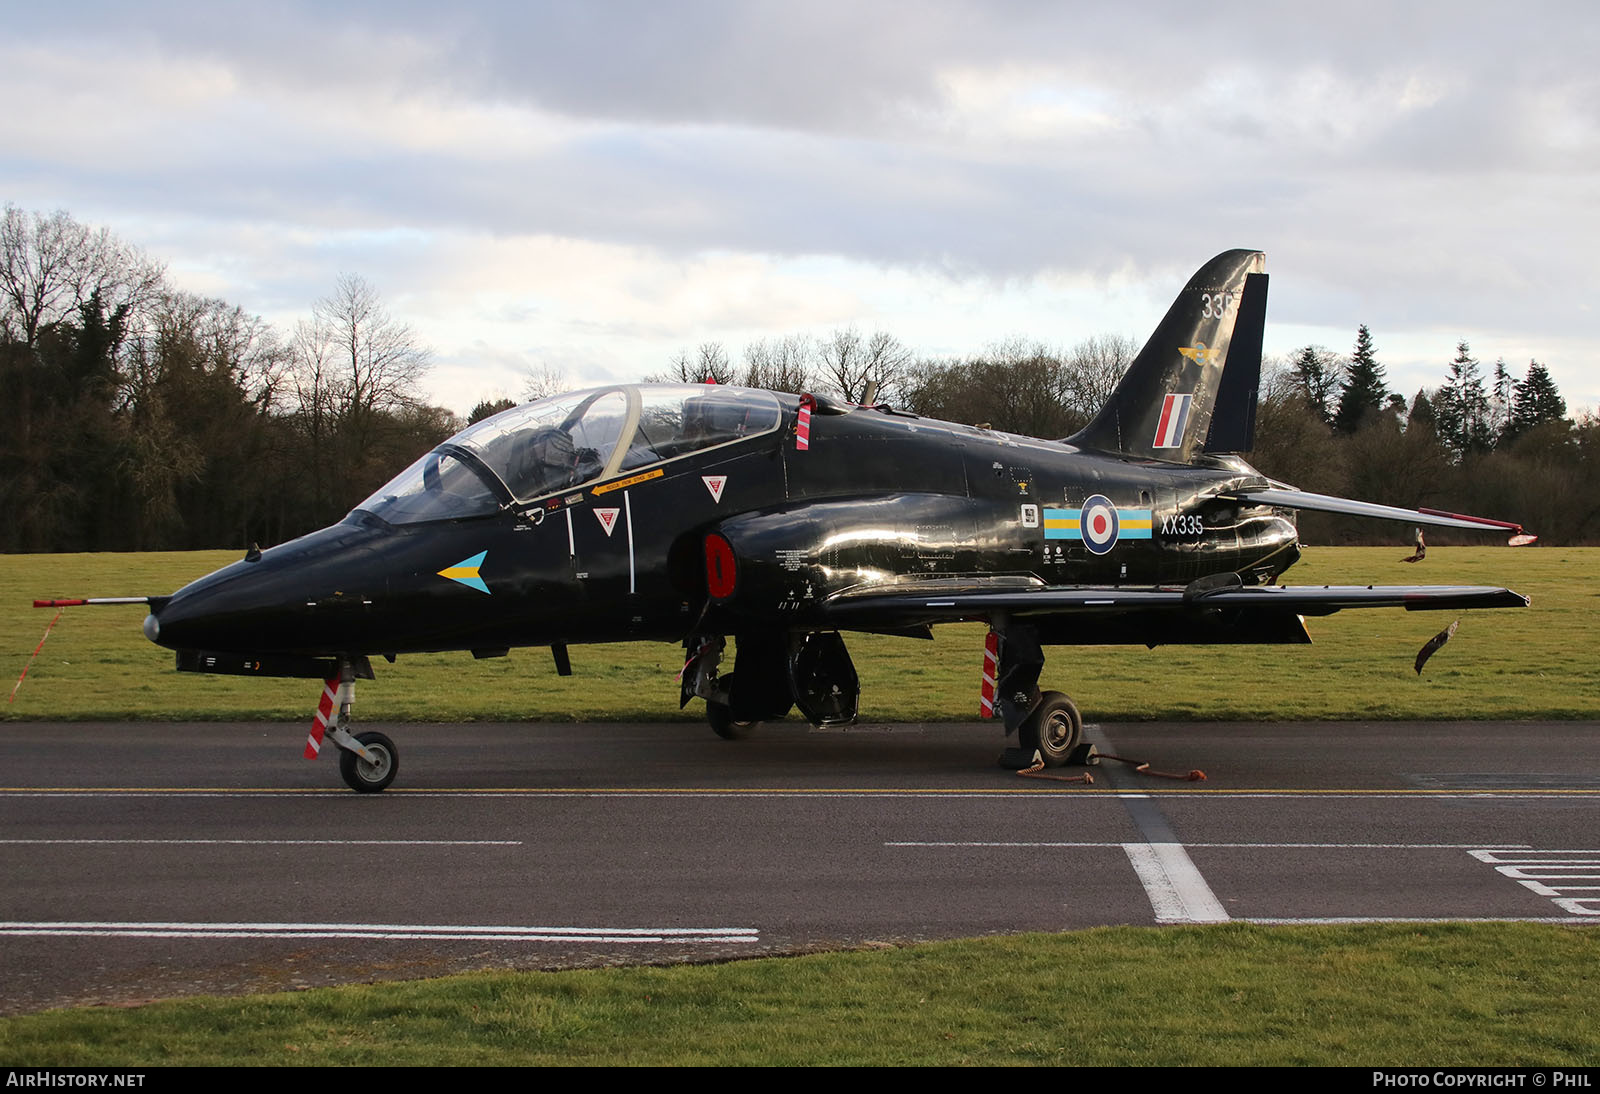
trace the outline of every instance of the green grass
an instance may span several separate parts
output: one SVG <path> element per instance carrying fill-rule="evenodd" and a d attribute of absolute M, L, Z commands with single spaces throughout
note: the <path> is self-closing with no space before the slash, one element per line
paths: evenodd
<path fill-rule="evenodd" d="M 1447 612 L 1353 611 L 1309 622 L 1313 646 L 1059 647 L 1048 649 L 1043 685 L 1071 693 L 1090 720 L 1593 718 L 1600 709 L 1600 660 L 1592 655 L 1600 634 L 1600 548 L 1436 548 L 1416 567 L 1398 562 L 1408 549 L 1400 548 L 1312 548 L 1289 575 L 1295 583 L 1504 584 L 1533 597 L 1532 609 L 1462 613 L 1459 633 L 1417 678 L 1410 665 L 1421 644 L 1459 615 Z M 544 649 L 515 650 L 509 658 L 478 662 L 465 653 L 403 657 L 395 667 L 378 662 L 379 680 L 358 688 L 357 716 L 365 721 L 574 720 L 666 720 L 702 717 L 698 702 L 680 714 L 674 677 L 682 663 L 678 646 L 632 643 L 574 648 L 574 677 L 558 678 Z M 303 719 L 315 704 L 316 685 L 304 680 L 260 680 L 175 673 L 169 653 L 140 636 L 141 607 L 69 609 L 57 625 L 13 703 L 0 707 L 3 719 Z M 126 555 L 0 556 L 0 677 L 8 692 L 53 613 L 29 607 L 34 597 L 163 593 L 235 559 L 236 551 Z M 862 682 L 862 719 L 870 722 L 974 719 L 983 628 L 969 625 L 939 628 L 934 643 L 859 634 L 848 639 Z"/>
<path fill-rule="evenodd" d="M 0 1057 L 10 1066 L 210 1064 L 765 1064 L 1399 1065 L 1596 1066 L 1600 1056 L 1600 933 L 1541 924 L 1263 928 L 1244 925 L 1170 929 L 1114 928 L 702 966 L 481 974 L 382 986 L 354 986 L 240 999 L 194 999 L 130 1009 L 61 1011 L 0 1020 Z"/>

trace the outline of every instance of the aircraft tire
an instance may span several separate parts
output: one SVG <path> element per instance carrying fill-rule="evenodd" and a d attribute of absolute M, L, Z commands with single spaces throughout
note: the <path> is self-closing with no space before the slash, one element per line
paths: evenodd
<path fill-rule="evenodd" d="M 377 763 L 369 762 L 353 752 L 340 749 L 340 772 L 343 779 L 350 788 L 360 793 L 374 793 L 382 791 L 392 782 L 398 771 L 398 754 L 393 742 L 384 734 L 373 731 L 357 734 L 355 739 L 377 758 Z"/>
<path fill-rule="evenodd" d="M 734 719 L 730 709 L 723 704 L 707 701 L 707 717 L 712 730 L 720 737 L 726 740 L 742 740 L 752 735 L 760 723 L 756 721 L 741 721 Z"/>
<path fill-rule="evenodd" d="M 712 730 L 723 740 L 740 740 L 748 738 L 759 725 L 759 721 L 742 721 L 735 719 L 729 706 L 707 699 L 707 717 Z M 722 677 L 722 683 L 731 690 L 733 674 L 729 673 Z"/>
<path fill-rule="evenodd" d="M 1022 748 L 1029 750 L 1036 749 L 1048 768 L 1064 766 L 1082 738 L 1082 721 L 1080 713 L 1068 696 L 1059 692 L 1043 692 L 1039 703 L 1020 728 Z"/>

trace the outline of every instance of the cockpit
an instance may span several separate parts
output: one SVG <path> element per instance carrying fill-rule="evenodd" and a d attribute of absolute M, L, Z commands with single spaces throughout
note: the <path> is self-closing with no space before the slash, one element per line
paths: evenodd
<path fill-rule="evenodd" d="M 520 508 L 587 484 L 777 430 L 782 418 L 780 403 L 771 392 L 714 385 L 624 385 L 560 395 L 512 408 L 474 425 L 440 445 L 355 508 L 396 525 L 488 515 L 506 508 Z"/>

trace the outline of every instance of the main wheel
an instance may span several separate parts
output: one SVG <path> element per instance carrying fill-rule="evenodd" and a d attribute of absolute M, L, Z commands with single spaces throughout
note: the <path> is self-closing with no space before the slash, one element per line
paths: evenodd
<path fill-rule="evenodd" d="M 759 725 L 759 721 L 742 721 L 735 719 L 728 705 L 708 699 L 706 709 L 708 721 L 713 731 L 720 737 L 726 740 L 741 740 L 749 737 Z M 721 682 L 731 691 L 733 674 L 729 673 L 721 677 Z"/>
<path fill-rule="evenodd" d="M 1020 727 L 1021 743 L 1024 749 L 1037 749 L 1047 766 L 1056 767 L 1064 765 L 1081 740 L 1082 734 L 1081 715 L 1068 696 L 1062 693 L 1051 691 L 1042 694 L 1039 704 Z"/>
<path fill-rule="evenodd" d="M 392 741 L 382 733 L 369 731 L 356 735 L 356 739 L 374 757 L 370 761 L 351 751 L 340 749 L 340 773 L 347 785 L 357 792 L 372 793 L 382 791 L 392 782 L 398 771 L 397 751 Z"/>

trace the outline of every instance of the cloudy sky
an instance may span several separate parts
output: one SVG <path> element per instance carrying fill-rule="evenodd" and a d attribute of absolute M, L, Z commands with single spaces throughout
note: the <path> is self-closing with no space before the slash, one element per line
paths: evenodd
<path fill-rule="evenodd" d="M 1588 3 L 1336 3 L 1304 16 L 1301 5 L 920 2 L 310 3 L 163 2 L 45 5 L 0 0 L 0 200 L 105 226 L 164 261 L 178 286 L 226 299 L 289 329 L 344 271 L 364 276 L 435 351 L 430 393 L 459 412 L 485 397 L 520 394 L 528 368 L 561 368 L 574 385 L 658 371 L 678 349 L 844 327 L 889 331 L 922 355 L 965 354 L 1014 335 L 1063 346 L 1102 332 L 1146 336 L 1187 276 L 1213 254 L 1238 245 L 1266 250 L 1272 281 L 1266 350 L 1282 354 L 1310 342 L 1348 353 L 1358 323 L 1369 324 L 1395 388 L 1437 385 L 1461 338 L 1489 368 L 1502 356 L 1520 377 L 1531 357 L 1549 365 L 1572 406 L 1600 406 L 1600 17 Z"/>

